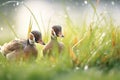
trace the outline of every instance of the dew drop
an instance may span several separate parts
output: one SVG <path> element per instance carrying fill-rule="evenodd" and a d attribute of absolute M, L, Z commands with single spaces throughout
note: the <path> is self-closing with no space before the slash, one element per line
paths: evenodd
<path fill-rule="evenodd" d="M 77 70 L 79 70 L 79 67 L 74 68 Z"/>
<path fill-rule="evenodd" d="M 113 1 L 110 3 L 113 5 L 115 5 L 115 2 Z"/>
<path fill-rule="evenodd" d="M 84 70 L 88 70 L 88 65 L 85 65 Z"/>
<path fill-rule="evenodd" d="M 89 3 L 85 0 L 84 3 L 86 4 Z"/>
<path fill-rule="evenodd" d="M 17 2 L 16 4 L 18 7 L 19 3 L 19 2 Z"/>
<path fill-rule="evenodd" d="M 68 18 L 68 16 L 66 15 L 63 16 L 66 18 Z"/>
<path fill-rule="evenodd" d="M 15 37 L 15 40 L 21 40 L 19 38 Z"/>
<path fill-rule="evenodd" d="M 3 27 L 1 27 L 0 30 L 3 31 Z"/>

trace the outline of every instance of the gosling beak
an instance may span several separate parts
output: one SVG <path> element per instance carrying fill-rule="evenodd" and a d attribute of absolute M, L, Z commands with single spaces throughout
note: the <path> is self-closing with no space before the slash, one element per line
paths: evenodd
<path fill-rule="evenodd" d="M 63 32 L 59 32 L 58 36 L 60 37 L 64 37 L 65 36 L 61 33 Z"/>
<path fill-rule="evenodd" d="M 62 37 L 64 37 L 63 33 L 61 36 Z"/>
<path fill-rule="evenodd" d="M 38 41 L 38 43 L 40 43 L 41 45 L 45 45 L 45 44 L 40 38 Z"/>

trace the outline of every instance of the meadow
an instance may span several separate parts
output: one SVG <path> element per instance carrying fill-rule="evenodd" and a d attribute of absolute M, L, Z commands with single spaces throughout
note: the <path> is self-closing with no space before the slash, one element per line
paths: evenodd
<path fill-rule="evenodd" d="M 62 39 L 58 38 L 58 40 L 63 42 L 65 44 L 65 48 L 63 53 L 61 56 L 57 56 L 54 58 L 44 58 L 41 51 L 43 48 L 43 46 L 38 46 L 40 45 L 36 44 L 38 51 L 39 49 L 39 54 L 36 60 L 34 61 L 26 62 L 22 61 L 12 62 L 7 61 L 5 57 L 0 54 L 0 80 L 97 80 L 120 80 L 120 71 L 119 73 L 120 67 L 120 25 L 115 24 L 114 20 L 113 19 L 110 15 L 104 13 L 99 13 L 96 11 L 96 7 L 91 3 L 94 13 L 89 24 L 87 24 L 87 17 L 84 17 L 84 18 L 80 24 L 74 24 L 70 16 L 67 12 L 68 11 L 64 10 L 67 16 L 64 21 L 66 23 L 63 29 L 63 33 L 65 37 Z M 43 35 L 43 40 L 48 43 L 49 38 L 49 34 L 46 30 L 44 37 Z M 6 23 L 11 30 L 15 36 L 16 38 L 16 34 L 14 30 L 9 24 L 9 22 Z M 34 12 L 33 12 L 27 7 L 32 14 L 33 20 L 34 18 L 37 24 L 37 20 L 35 17 Z M 10 38 L 6 38 L 8 42 L 9 41 L 13 39 Z M 3 41 L 0 40 L 0 44 L 3 44 Z M 28 33 L 30 28 L 29 26 L 28 31 Z M 4 18 L 5 20 L 5 17 L 1 17 Z"/>

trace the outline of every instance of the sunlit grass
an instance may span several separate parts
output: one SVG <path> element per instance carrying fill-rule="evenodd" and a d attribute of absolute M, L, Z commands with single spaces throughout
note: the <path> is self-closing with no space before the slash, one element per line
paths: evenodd
<path fill-rule="evenodd" d="M 70 17 L 70 16 L 65 9 L 65 13 L 67 17 L 68 18 L 65 18 L 66 23 L 63 30 L 65 38 L 61 40 L 65 45 L 65 49 L 62 55 L 63 56 L 57 56 L 53 59 L 54 58 L 45 58 L 42 56 L 42 52 L 43 46 L 37 45 L 37 48 L 39 53 L 38 57 L 35 61 L 31 62 L 25 62 L 21 61 L 15 62 L 10 62 L 5 59 L 6 58 L 1 55 L 0 56 L 0 80 L 81 80 L 97 80 L 95 79 L 102 80 L 119 80 L 120 78 L 119 76 L 120 74 L 119 70 L 120 68 L 120 28 L 116 25 L 111 17 L 112 16 L 107 15 L 103 13 L 102 14 L 97 13 L 95 6 L 91 3 L 91 7 L 92 6 L 95 13 L 92 18 L 94 20 L 97 16 L 98 20 L 98 21 L 91 22 L 89 25 L 86 23 L 87 17 L 83 20 L 82 26 L 76 25 L 75 26 Z M 45 36 L 42 37 L 47 41 L 45 42 L 47 42 L 50 35 L 47 31 Z M 32 25 L 30 20 L 29 28 L 28 29 L 28 33 L 31 31 Z M 50 22 L 50 20 L 48 24 L 49 26 Z M 15 35 L 14 31 L 12 31 Z M 61 41 L 60 39 L 57 40 Z"/>

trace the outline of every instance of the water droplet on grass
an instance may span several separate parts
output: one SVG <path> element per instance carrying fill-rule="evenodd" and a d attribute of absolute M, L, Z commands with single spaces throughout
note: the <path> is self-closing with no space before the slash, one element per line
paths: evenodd
<path fill-rule="evenodd" d="M 112 41 L 110 40 L 106 42 L 106 46 L 107 45 Z"/>
<path fill-rule="evenodd" d="M 88 65 L 85 65 L 84 70 L 88 70 Z"/>
<path fill-rule="evenodd" d="M 3 31 L 3 27 L 1 27 L 0 30 Z"/>
<path fill-rule="evenodd" d="M 85 4 L 89 3 L 85 0 L 84 3 Z"/>
<path fill-rule="evenodd" d="M 77 70 L 79 70 L 79 67 L 74 68 Z"/>
<path fill-rule="evenodd" d="M 15 37 L 15 40 L 21 40 L 19 38 Z"/>
<path fill-rule="evenodd" d="M 19 3 L 19 2 L 17 2 L 16 4 L 18 7 Z"/>
<path fill-rule="evenodd" d="M 113 1 L 110 3 L 113 5 L 115 5 L 115 2 Z"/>
<path fill-rule="evenodd" d="M 13 6 L 17 6 L 21 3 L 17 2 L 16 4 L 13 4 Z"/>
<path fill-rule="evenodd" d="M 68 16 L 66 15 L 63 16 L 66 18 L 68 18 Z"/>

